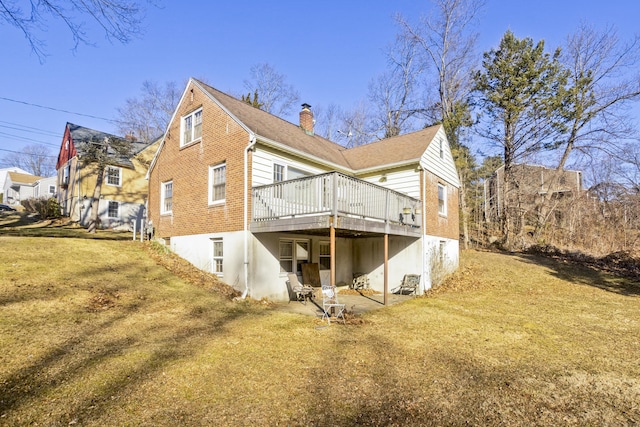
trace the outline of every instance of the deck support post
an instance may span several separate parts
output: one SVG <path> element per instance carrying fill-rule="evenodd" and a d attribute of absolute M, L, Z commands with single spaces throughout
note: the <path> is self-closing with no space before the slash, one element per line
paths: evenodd
<path fill-rule="evenodd" d="M 333 221 L 335 221 L 335 217 L 333 217 L 330 223 L 330 286 L 336 286 L 336 261 L 335 263 L 336 256 L 336 245 L 335 226 Z"/>
<path fill-rule="evenodd" d="M 384 238 L 384 273 L 383 271 L 384 279 L 384 293 L 383 304 L 386 306 L 388 302 L 388 262 L 389 240 L 389 235 L 385 233 Z"/>

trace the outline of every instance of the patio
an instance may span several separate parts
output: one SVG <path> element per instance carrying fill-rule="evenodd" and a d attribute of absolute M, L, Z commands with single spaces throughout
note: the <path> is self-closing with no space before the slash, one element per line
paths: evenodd
<path fill-rule="evenodd" d="M 340 303 L 344 303 L 348 314 L 357 315 L 374 310 L 380 309 L 386 307 L 383 303 L 384 297 L 382 293 L 370 295 L 358 294 L 352 294 L 351 290 L 347 293 L 339 293 L 343 290 L 348 289 L 345 285 L 344 287 L 338 287 L 338 298 Z M 318 288 L 314 299 L 306 301 L 306 304 L 299 301 L 294 301 L 278 303 L 277 308 L 284 311 L 312 316 L 316 317 L 319 319 L 323 316 L 322 301 L 322 297 Z M 387 296 L 387 306 L 393 305 L 414 298 L 412 295 L 402 295 L 389 293 Z"/>

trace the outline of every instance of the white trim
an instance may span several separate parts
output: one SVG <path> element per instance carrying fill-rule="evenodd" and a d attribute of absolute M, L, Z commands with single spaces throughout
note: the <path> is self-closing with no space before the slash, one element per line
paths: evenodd
<path fill-rule="evenodd" d="M 224 276 L 224 241 L 223 237 L 212 237 L 210 239 L 212 244 L 211 249 L 211 272 L 216 275 L 221 277 Z M 215 247 L 217 242 L 222 245 L 222 256 L 216 256 Z M 220 266 L 221 270 L 219 271 L 216 270 L 217 265 L 216 260 L 220 260 L 221 262 Z"/>
<path fill-rule="evenodd" d="M 108 186 L 120 187 L 122 186 L 123 178 L 122 168 L 117 166 L 106 166 L 105 171 L 105 181 Z M 112 170 L 117 170 L 118 172 L 118 182 L 119 183 L 115 184 L 109 182 L 109 172 L 110 168 Z"/>
<path fill-rule="evenodd" d="M 445 217 L 447 216 L 447 200 L 448 196 L 447 192 L 448 190 L 446 185 L 441 183 L 437 183 L 438 201 L 438 215 Z M 443 202 L 441 210 L 440 200 L 444 201 Z M 442 199 L 440 198 L 441 192 L 441 188 L 442 190 Z"/>
<path fill-rule="evenodd" d="M 107 204 L 106 209 L 106 217 L 109 219 L 119 219 L 120 217 L 120 205 L 121 205 L 119 201 L 111 200 L 107 200 L 106 203 Z M 110 207 L 112 203 L 115 203 L 117 206 L 116 216 L 111 216 L 110 213 Z"/>
<path fill-rule="evenodd" d="M 203 107 L 201 106 L 196 109 L 185 115 L 181 116 L 180 121 L 180 148 L 186 147 L 196 143 L 202 140 L 202 131 L 203 121 L 202 123 Z M 190 137 L 189 141 L 185 141 L 185 124 L 188 119 L 192 120 L 191 121 Z M 194 137 L 196 128 L 196 116 L 199 116 L 200 120 L 200 134 L 198 137 Z"/>
<path fill-rule="evenodd" d="M 224 204 L 226 200 L 226 181 L 227 183 L 226 174 L 226 163 L 220 163 L 216 165 L 210 165 L 208 169 L 208 204 L 213 205 Z M 223 177 L 224 181 L 221 185 L 223 184 L 224 186 L 225 197 L 220 199 L 214 199 L 214 193 L 213 189 L 214 187 L 214 183 L 215 171 L 220 169 L 224 169 L 224 175 Z"/>
<path fill-rule="evenodd" d="M 173 191 L 174 193 L 173 184 L 173 180 L 169 180 L 167 181 L 161 182 L 160 189 L 160 215 L 168 215 L 172 214 L 173 200 Z M 166 188 L 167 184 L 171 184 L 171 209 L 167 210 L 165 208 L 165 204 Z"/>

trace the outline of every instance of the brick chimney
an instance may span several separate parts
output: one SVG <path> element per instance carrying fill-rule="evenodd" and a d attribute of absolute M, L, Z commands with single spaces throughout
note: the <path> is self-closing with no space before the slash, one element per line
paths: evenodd
<path fill-rule="evenodd" d="M 302 104 L 302 109 L 299 114 L 300 122 L 300 126 L 307 134 L 312 135 L 314 134 L 314 121 L 313 112 L 310 110 L 311 106 L 306 103 Z"/>

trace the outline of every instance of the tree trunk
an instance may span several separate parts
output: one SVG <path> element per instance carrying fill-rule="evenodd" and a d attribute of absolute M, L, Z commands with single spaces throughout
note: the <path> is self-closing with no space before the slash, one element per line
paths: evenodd
<path fill-rule="evenodd" d="M 104 167 L 100 167 L 97 172 L 96 183 L 94 190 L 93 196 L 91 200 L 91 214 L 87 230 L 90 233 L 96 233 L 98 225 L 99 215 L 99 203 L 101 192 L 101 188 L 104 176 L 105 169 Z"/>

